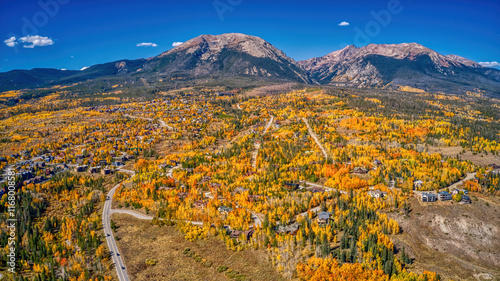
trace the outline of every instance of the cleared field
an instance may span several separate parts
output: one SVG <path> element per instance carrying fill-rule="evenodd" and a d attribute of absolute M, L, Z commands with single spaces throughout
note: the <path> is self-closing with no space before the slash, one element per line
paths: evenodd
<path fill-rule="evenodd" d="M 142 221 L 123 214 L 113 214 L 112 219 L 118 226 L 116 236 L 120 238 L 117 243 L 124 258 L 129 275 L 134 280 L 230 280 L 222 273 L 217 273 L 216 268 L 220 265 L 224 265 L 245 275 L 253 280 L 283 280 L 268 261 L 266 253 L 261 250 L 256 251 L 251 249 L 239 252 L 229 251 L 223 243 L 215 238 L 211 238 L 193 242 L 188 241 L 173 227 L 160 227 L 151 225 L 149 221 Z M 192 258 L 183 254 L 185 247 L 190 249 L 214 264 L 210 267 L 206 267 Z M 155 266 L 147 266 L 145 262 L 149 257 L 159 261 Z"/>
<path fill-rule="evenodd" d="M 468 151 L 463 154 L 459 156 L 464 160 L 469 160 L 477 165 L 484 166 L 491 164 L 500 164 L 500 156 L 489 154 L 488 155 L 484 154 L 478 154 L 474 155 L 472 152 Z M 439 153 L 445 156 L 451 157 L 455 157 L 462 151 L 462 147 L 458 146 L 453 146 L 451 147 L 429 147 L 428 150 L 431 153 Z"/>

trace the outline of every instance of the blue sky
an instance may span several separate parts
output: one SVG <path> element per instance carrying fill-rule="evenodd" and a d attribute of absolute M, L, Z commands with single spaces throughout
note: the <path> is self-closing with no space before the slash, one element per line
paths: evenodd
<path fill-rule="evenodd" d="M 348 1 L 297 1 L 205 0 L 201 1 L 187 0 L 180 1 L 132 0 L 0 0 L 0 72 L 16 69 L 29 69 L 39 67 L 78 69 L 95 64 L 119 60 L 151 57 L 172 48 L 173 42 L 182 42 L 202 34 L 217 34 L 237 32 L 258 36 L 268 41 L 296 60 L 300 60 L 324 55 L 350 44 L 361 46 L 369 44 L 416 42 L 443 54 L 456 54 L 480 62 L 500 62 L 500 1 L 420 0 Z M 147 46 L 137 47 L 138 43 L 154 43 L 157 47 Z M 338 25 L 344 21 L 349 24 Z"/>

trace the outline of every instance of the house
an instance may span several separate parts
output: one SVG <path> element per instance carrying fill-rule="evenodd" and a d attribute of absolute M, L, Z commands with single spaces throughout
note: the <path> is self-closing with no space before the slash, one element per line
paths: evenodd
<path fill-rule="evenodd" d="M 385 193 L 379 190 L 371 190 L 366 193 L 371 196 L 373 198 L 380 198 L 384 197 Z"/>
<path fill-rule="evenodd" d="M 471 204 L 471 200 L 469 196 L 463 195 L 462 196 L 462 200 L 461 198 L 460 204 Z"/>
<path fill-rule="evenodd" d="M 193 203 L 193 204 L 195 208 L 201 209 L 206 208 L 206 207 L 208 203 L 207 201 L 199 200 Z"/>
<path fill-rule="evenodd" d="M 311 191 L 313 193 L 324 192 L 324 191 L 323 189 L 318 187 L 315 187 L 308 190 Z"/>
<path fill-rule="evenodd" d="M 331 214 L 328 212 L 320 212 L 317 217 L 317 220 L 318 224 L 327 224 L 329 221 Z"/>
<path fill-rule="evenodd" d="M 452 194 L 448 192 L 444 191 L 438 193 L 438 199 L 441 201 L 447 201 L 452 199 Z"/>
<path fill-rule="evenodd" d="M 252 171 L 249 171 L 245 173 L 244 176 L 246 177 L 254 175 L 256 172 Z"/>
<path fill-rule="evenodd" d="M 34 177 L 32 173 L 33 172 L 22 170 L 20 172 L 15 175 L 22 177 L 23 180 L 28 180 Z"/>
<path fill-rule="evenodd" d="M 419 188 L 422 187 L 423 183 L 423 181 L 421 180 L 417 180 L 415 181 L 414 181 L 413 185 L 415 190 L 415 188 Z"/>
<path fill-rule="evenodd" d="M 177 195 L 179 199 L 183 200 L 184 199 L 189 196 L 189 193 L 185 192 L 179 192 Z"/>
<path fill-rule="evenodd" d="M 286 188 L 292 191 L 295 190 L 297 190 L 299 188 L 299 184 L 290 182 L 286 182 L 284 183 L 285 187 Z"/>
<path fill-rule="evenodd" d="M 395 180 L 391 180 L 390 182 L 389 180 L 388 187 L 392 189 L 393 188 L 395 188 L 396 182 Z"/>
<path fill-rule="evenodd" d="M 493 170 L 497 170 L 500 169 L 500 165 L 495 164 L 491 164 L 487 166 L 491 167 Z"/>
<path fill-rule="evenodd" d="M 255 202 L 259 201 L 262 196 L 260 195 L 250 195 L 249 194 L 248 199 L 251 202 Z"/>
<path fill-rule="evenodd" d="M 382 162 L 380 160 L 376 159 L 374 160 L 374 164 L 378 166 L 382 165 Z"/>
<path fill-rule="evenodd" d="M 105 175 L 111 174 L 111 170 L 109 168 L 105 168 L 101 170 L 101 172 L 104 176 Z"/>
<path fill-rule="evenodd" d="M 433 202 L 437 201 L 437 197 L 436 194 L 429 193 L 425 193 L 425 192 L 421 194 L 421 198 L 422 202 Z"/>
<path fill-rule="evenodd" d="M 74 171 L 77 172 L 83 172 L 89 167 L 86 165 L 81 165 L 79 166 L 75 166 Z"/>
<path fill-rule="evenodd" d="M 239 237 L 240 237 L 241 234 L 244 234 L 246 238 L 247 242 L 249 240 L 252 235 L 253 235 L 254 231 L 253 229 L 250 229 L 246 231 L 236 230 L 232 230 L 230 233 L 230 237 L 235 239 Z"/>
<path fill-rule="evenodd" d="M 353 173 L 358 174 L 364 174 L 368 173 L 368 170 L 366 168 L 362 167 L 356 167 L 353 169 Z"/>
<path fill-rule="evenodd" d="M 210 186 L 212 188 L 213 188 L 217 189 L 221 187 L 221 184 L 217 183 L 210 183 L 209 187 Z"/>
<path fill-rule="evenodd" d="M 93 174 L 91 173 L 99 173 L 101 169 L 101 168 L 100 166 L 94 166 L 96 167 L 91 167 L 90 166 L 89 173 Z"/>
<path fill-rule="evenodd" d="M 281 225 L 277 227 L 276 232 L 279 234 L 289 234 L 296 235 L 301 225 L 295 222 L 293 224 L 286 226 Z"/>
<path fill-rule="evenodd" d="M 228 214 L 229 212 L 233 211 L 233 209 L 225 206 L 220 206 L 218 209 L 218 211 L 224 214 Z"/>

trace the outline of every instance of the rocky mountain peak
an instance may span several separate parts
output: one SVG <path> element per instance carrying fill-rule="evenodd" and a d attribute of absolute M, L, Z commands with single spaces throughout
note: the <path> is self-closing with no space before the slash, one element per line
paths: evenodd
<path fill-rule="evenodd" d="M 285 58 L 292 63 L 293 59 L 289 58 L 280 50 L 276 48 L 264 40 L 258 37 L 239 33 L 226 33 L 228 34 L 214 35 L 202 35 L 187 41 L 180 45 L 170 50 L 159 55 L 158 57 L 166 56 L 175 53 L 184 51 L 188 53 L 193 53 L 201 49 L 206 54 L 212 54 L 219 53 L 225 49 L 239 52 L 243 52 L 255 57 L 277 59 L 278 57 Z"/>

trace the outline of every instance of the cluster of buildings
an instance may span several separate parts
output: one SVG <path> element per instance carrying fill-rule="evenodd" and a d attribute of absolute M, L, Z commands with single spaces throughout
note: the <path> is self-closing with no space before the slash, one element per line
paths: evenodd
<path fill-rule="evenodd" d="M 454 189 L 451 193 L 446 191 L 442 191 L 437 193 L 438 194 L 428 192 L 424 192 L 421 194 L 421 198 L 422 202 L 435 202 L 439 200 L 440 201 L 448 201 L 453 199 L 451 198 L 455 195 L 462 193 L 460 203 L 463 204 L 470 204 L 471 202 L 469 195 L 468 197 L 468 192 L 469 191 L 465 190 Z"/>
<path fill-rule="evenodd" d="M 387 196 L 387 192 L 383 192 L 380 190 L 370 190 L 366 193 L 373 198 L 382 198 Z"/>
<path fill-rule="evenodd" d="M 53 175 L 59 172 L 63 172 L 67 170 L 67 165 L 63 164 L 56 164 L 46 163 L 53 159 L 53 157 L 48 157 L 46 160 L 45 156 L 41 156 L 30 160 L 26 160 L 20 161 L 14 165 L 11 166 L 10 169 L 16 172 L 16 177 L 22 179 L 24 185 L 31 184 L 31 183 L 36 184 L 41 183 L 49 179 Z M 0 178 L 0 183 L 5 182 L 5 180 L 2 175 Z"/>

